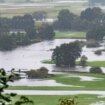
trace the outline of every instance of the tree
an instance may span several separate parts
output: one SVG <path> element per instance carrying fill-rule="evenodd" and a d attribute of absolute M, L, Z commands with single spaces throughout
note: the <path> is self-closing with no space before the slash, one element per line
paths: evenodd
<path fill-rule="evenodd" d="M 47 18 L 47 13 L 44 11 L 37 11 L 36 13 L 35 11 L 32 15 L 34 19 L 35 18 L 37 20 L 42 20 Z"/>
<path fill-rule="evenodd" d="M 43 24 L 41 28 L 39 29 L 39 33 L 38 33 L 40 38 L 45 39 L 53 39 L 55 35 L 55 33 L 52 25 L 47 24 Z"/>
<path fill-rule="evenodd" d="M 102 19 L 102 14 L 103 14 L 101 9 L 99 7 L 96 7 L 92 8 L 88 8 L 84 11 L 82 11 L 80 17 L 81 19 L 85 19 L 89 21 L 93 21 L 97 20 L 101 21 Z"/>
<path fill-rule="evenodd" d="M 87 32 L 86 37 L 88 39 L 93 39 L 98 41 L 102 40 L 105 35 L 105 31 L 104 26 L 97 26 L 93 28 Z"/>
<path fill-rule="evenodd" d="M 84 54 L 81 58 L 79 64 L 80 62 L 80 65 L 84 67 L 85 65 L 86 67 L 87 59 L 88 59 Z"/>
<path fill-rule="evenodd" d="M 16 47 L 16 43 L 13 37 L 12 37 L 8 35 L 2 35 L 0 38 L 0 49 L 3 50 L 10 50 Z"/>
<path fill-rule="evenodd" d="M 54 26 L 58 28 L 57 29 L 62 30 L 66 31 L 64 30 L 70 30 L 71 28 L 72 22 L 75 16 L 73 13 L 69 12 L 69 10 L 65 9 L 64 9 L 60 11 L 58 15 L 58 19 L 54 24 L 56 25 Z"/>
<path fill-rule="evenodd" d="M 21 96 L 20 98 L 21 99 L 14 103 L 16 104 L 13 105 L 34 105 L 33 102 L 34 101 L 32 101 L 26 97 L 25 96 Z"/>
<path fill-rule="evenodd" d="M 62 45 L 58 47 L 58 45 L 54 50 L 54 51 L 52 55 L 52 59 L 56 64 L 56 66 L 67 66 L 74 67 L 75 65 L 75 61 L 79 56 L 80 58 L 81 53 L 81 49 L 80 42 L 76 41 L 68 44 L 62 44 Z"/>
<path fill-rule="evenodd" d="M 32 79 L 37 78 L 46 78 L 50 76 L 50 74 L 48 74 L 48 69 L 44 67 L 42 67 L 36 70 L 32 69 L 32 70 L 26 72 L 29 79 L 30 78 Z"/>
<path fill-rule="evenodd" d="M 102 69 L 99 67 L 91 67 L 89 72 L 92 73 L 103 73 Z"/>
<path fill-rule="evenodd" d="M 92 22 L 85 20 L 87 19 L 81 19 L 80 17 L 76 17 L 78 18 L 75 18 L 72 24 L 72 30 L 81 31 L 85 31 L 89 30 L 92 26 Z"/>
<path fill-rule="evenodd" d="M 3 94 L 4 90 L 4 89 L 8 88 L 9 84 L 8 86 L 8 82 L 13 82 L 12 77 L 13 77 L 12 73 L 11 75 L 7 75 L 7 74 L 4 69 L 0 69 L 0 105 L 6 105 L 6 103 L 10 103 L 12 101 L 11 98 L 12 96 L 13 98 L 16 94 L 13 93 L 9 94 Z"/>
<path fill-rule="evenodd" d="M 30 29 L 29 27 L 26 31 L 27 34 L 26 34 L 29 38 L 30 39 L 35 39 L 36 35 L 36 30 L 33 28 Z"/>
<path fill-rule="evenodd" d="M 8 105 L 6 104 L 11 105 L 12 105 L 12 97 L 16 96 L 16 94 L 15 93 L 5 94 L 4 93 L 4 89 L 7 89 L 9 87 L 8 82 L 13 82 L 13 79 L 15 75 L 13 72 L 9 75 L 8 75 L 4 69 L 0 69 L 0 105 Z M 32 104 L 33 105 L 33 102 L 34 101 L 32 101 L 26 97 L 25 96 L 21 96 L 19 100 L 15 102 L 15 105 L 25 105 L 29 103 L 29 105 L 31 105 Z M 14 71 L 14 69 L 11 70 Z"/>

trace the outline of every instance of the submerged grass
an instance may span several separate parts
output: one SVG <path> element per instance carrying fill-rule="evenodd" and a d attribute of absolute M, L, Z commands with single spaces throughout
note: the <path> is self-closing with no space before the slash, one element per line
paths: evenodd
<path fill-rule="evenodd" d="M 50 78 L 49 80 L 55 80 L 57 83 L 61 83 L 67 85 L 74 85 L 73 87 L 63 86 L 41 86 L 43 87 L 39 86 L 35 87 L 37 86 L 13 86 L 9 87 L 9 89 L 14 90 L 105 90 L 105 74 L 99 74 L 83 73 L 71 73 L 69 72 L 61 75 L 55 75 L 55 76 Z M 83 76 L 91 77 L 95 77 L 96 79 L 92 81 L 81 81 L 79 77 L 70 77 L 70 75 L 77 75 L 81 76 L 85 77 Z M 82 86 L 80 87 L 74 87 L 76 86 Z"/>

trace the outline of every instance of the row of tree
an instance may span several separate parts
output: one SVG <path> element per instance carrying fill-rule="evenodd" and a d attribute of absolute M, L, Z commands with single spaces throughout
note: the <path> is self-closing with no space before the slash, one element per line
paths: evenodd
<path fill-rule="evenodd" d="M 100 8 L 96 7 L 92 8 L 88 8 L 85 10 L 81 12 L 80 16 L 78 16 L 70 12 L 69 10 L 65 9 L 61 10 L 58 15 L 57 20 L 58 21 L 55 21 L 54 25 L 55 29 L 60 30 L 75 30 L 86 31 L 92 28 L 93 27 L 98 26 L 98 25 L 103 23 L 105 26 L 105 15 Z"/>
<path fill-rule="evenodd" d="M 42 24 L 42 26 L 40 28 L 36 29 L 35 25 L 35 21 L 31 15 L 25 15 L 23 16 L 16 16 L 11 19 L 5 18 L 0 18 L 0 50 L 9 50 L 14 48 L 20 45 L 27 45 L 27 44 L 41 40 L 46 40 L 53 39 L 55 35 L 53 28 L 53 26 L 48 24 Z"/>
<path fill-rule="evenodd" d="M 92 8 L 88 8 L 85 10 L 81 12 L 80 16 L 78 16 L 70 12 L 69 10 L 65 9 L 60 11 L 57 18 L 57 22 L 56 20 L 53 25 L 55 29 L 55 30 L 66 31 L 71 31 L 69 30 L 73 31 L 75 30 L 76 31 L 86 31 L 87 33 L 87 39 L 89 39 L 102 40 L 105 34 L 104 27 L 105 29 L 105 13 L 103 12 L 102 11 L 100 8 L 96 7 Z"/>

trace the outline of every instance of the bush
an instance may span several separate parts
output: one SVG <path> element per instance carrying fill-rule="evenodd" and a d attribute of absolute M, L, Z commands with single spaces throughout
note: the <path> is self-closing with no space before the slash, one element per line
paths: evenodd
<path fill-rule="evenodd" d="M 100 46 L 98 42 L 94 40 L 88 40 L 86 44 L 88 48 L 95 47 L 99 47 Z"/>
<path fill-rule="evenodd" d="M 94 53 L 97 55 L 101 55 L 102 54 L 102 50 L 96 50 Z"/>
<path fill-rule="evenodd" d="M 90 69 L 90 73 L 102 73 L 102 69 L 99 67 L 91 67 Z"/>
<path fill-rule="evenodd" d="M 36 70 L 34 69 L 31 70 L 26 72 L 26 73 L 29 79 L 30 78 L 32 79 L 37 78 L 46 78 L 51 76 L 52 75 L 48 74 L 48 69 L 44 67 L 40 67 L 42 68 Z"/>
<path fill-rule="evenodd" d="M 84 55 L 82 55 L 80 59 L 80 60 L 79 64 L 84 67 L 85 65 L 86 67 L 87 60 L 88 58 Z"/>
<path fill-rule="evenodd" d="M 17 80 L 21 79 L 21 78 L 20 74 L 17 74 L 15 73 L 12 78 L 12 80 Z"/>
<path fill-rule="evenodd" d="M 59 104 L 57 105 L 78 105 L 78 97 L 76 96 L 72 97 L 74 98 L 68 97 L 63 97 L 59 99 Z"/>

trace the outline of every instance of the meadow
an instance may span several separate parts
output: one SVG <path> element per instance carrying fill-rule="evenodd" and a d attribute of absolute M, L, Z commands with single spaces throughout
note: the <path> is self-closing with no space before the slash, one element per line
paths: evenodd
<path fill-rule="evenodd" d="M 72 38 L 81 39 L 86 38 L 86 32 L 77 32 L 73 31 L 75 32 L 68 31 L 64 32 L 56 31 L 55 34 L 56 32 L 55 38 L 59 38 L 57 39 L 62 38 L 64 39 L 65 38 Z"/>
<path fill-rule="evenodd" d="M 32 3 L 32 5 L 29 4 L 29 7 L 27 3 L 26 4 L 22 3 L 24 4 L 18 3 L 16 2 L 12 4 L 8 4 L 8 3 L 5 5 L 0 5 L 0 15 L 4 17 L 8 17 L 10 18 L 14 16 L 22 15 L 27 14 L 31 14 L 36 11 L 46 11 L 48 15 L 48 18 L 56 18 L 58 14 L 58 12 L 62 9 L 68 9 L 72 12 L 78 15 L 80 15 L 80 13 L 83 9 L 87 7 L 86 4 L 87 3 L 82 2 L 84 3 L 80 2 L 82 3 L 74 3 L 76 2 L 72 3 L 68 2 L 63 3 L 57 2 L 59 3 L 53 2 L 47 2 L 39 1 L 41 2 L 35 1 L 37 2 Z"/>
<path fill-rule="evenodd" d="M 30 99 L 33 100 L 34 104 L 35 105 L 59 105 L 59 101 L 58 100 L 63 97 L 71 97 L 71 99 L 75 96 L 63 96 L 55 95 L 57 96 L 51 95 L 46 95 L 42 96 L 38 95 L 40 96 L 34 95 L 36 96 L 26 96 Z M 78 105 L 92 105 L 92 103 L 97 103 L 99 101 L 100 102 L 104 102 L 105 100 L 105 98 L 98 98 L 98 96 L 96 95 L 76 95 L 78 98 L 76 100 L 78 103 Z M 20 98 L 18 97 L 20 96 L 16 97 L 14 101 Z M 99 103 L 98 105 L 100 105 Z M 104 105 L 103 103 L 102 105 Z"/>

